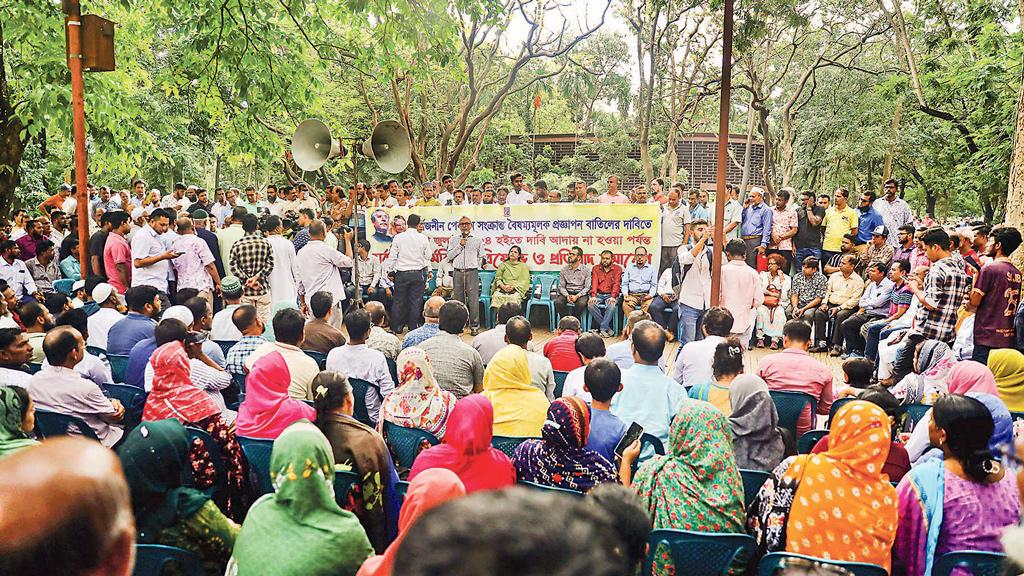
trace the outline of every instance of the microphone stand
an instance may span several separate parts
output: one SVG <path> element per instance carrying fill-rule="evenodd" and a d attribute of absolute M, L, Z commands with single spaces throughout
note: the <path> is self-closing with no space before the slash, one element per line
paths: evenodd
<path fill-rule="evenodd" d="M 351 304 L 353 310 L 363 309 L 364 305 L 362 297 L 362 290 L 359 277 L 359 271 L 358 253 L 355 247 L 359 239 L 359 203 L 358 192 L 356 188 L 358 184 L 358 170 L 357 166 L 359 153 L 355 152 L 358 148 L 359 142 L 355 141 L 351 158 L 352 162 L 351 167 L 354 194 L 355 198 L 351 199 L 353 203 L 353 269 L 353 273 L 355 289 L 355 302 Z"/>

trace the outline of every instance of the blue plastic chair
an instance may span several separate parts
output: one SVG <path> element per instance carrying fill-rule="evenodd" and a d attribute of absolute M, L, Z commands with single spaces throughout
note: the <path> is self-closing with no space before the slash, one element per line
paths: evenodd
<path fill-rule="evenodd" d="M 568 372 L 562 371 L 553 371 L 555 383 L 555 387 L 553 393 L 555 399 L 562 397 L 564 391 L 564 387 Z"/>
<path fill-rule="evenodd" d="M 385 421 L 383 429 L 386 442 L 395 456 L 396 464 L 407 469 L 411 469 L 423 440 L 434 446 L 440 443 L 439 439 L 429 432 L 419 429 L 404 427 Z"/>
<path fill-rule="evenodd" d="M 401 502 L 403 503 L 409 488 L 410 482 L 406 481 L 400 481 L 395 484 L 395 490 Z"/>
<path fill-rule="evenodd" d="M 835 416 L 842 407 L 847 404 L 857 399 L 856 397 L 848 397 L 834 400 L 833 404 L 831 406 L 830 411 L 826 425 L 826 428 L 830 428 L 833 420 Z"/>
<path fill-rule="evenodd" d="M 213 341 L 219 346 L 225 356 L 226 357 L 230 348 L 236 344 L 236 341 L 218 340 Z"/>
<path fill-rule="evenodd" d="M 128 365 L 129 357 L 124 355 L 110 355 L 106 355 L 111 368 L 112 377 L 115 383 L 124 383 L 126 369 Z"/>
<path fill-rule="evenodd" d="M 770 390 L 770 395 L 776 407 L 780 426 L 789 430 L 793 438 L 798 438 L 797 427 L 801 415 L 809 404 L 813 424 L 817 409 L 817 401 L 812 395 L 798 392 Z"/>
<path fill-rule="evenodd" d="M 814 429 L 803 434 L 799 439 L 797 445 L 797 450 L 799 454 L 810 454 L 813 448 L 821 438 L 826 436 L 829 434 L 829 430 L 825 429 Z"/>
<path fill-rule="evenodd" d="M 309 350 L 302 350 L 305 354 L 316 361 L 319 369 L 322 371 L 326 369 L 326 362 L 327 356 L 324 354 L 317 351 Z"/>
<path fill-rule="evenodd" d="M 774 552 L 766 555 L 761 559 L 758 571 L 758 576 L 773 576 L 776 571 L 784 568 L 790 559 L 800 559 L 821 564 L 840 567 L 850 572 L 855 576 L 889 576 L 883 567 L 874 564 L 855 562 L 846 562 L 822 559 L 793 553 Z"/>
<path fill-rule="evenodd" d="M 526 318 L 529 320 L 533 306 L 547 309 L 549 318 L 549 327 L 551 332 L 555 331 L 556 316 L 554 304 L 551 298 L 551 289 L 559 277 L 541 273 L 535 275 L 535 279 L 531 282 L 530 295 L 526 308 Z M 540 297 L 534 296 L 537 286 L 540 286 L 541 292 Z"/>
<path fill-rule="evenodd" d="M 145 390 L 132 386 L 121 384 L 106 384 L 100 387 L 108 398 L 116 399 L 125 407 L 125 415 L 123 421 L 126 431 L 129 431 L 141 422 L 145 404 L 148 394 Z"/>
<path fill-rule="evenodd" d="M 745 534 L 723 533 L 704 533 L 671 529 L 658 529 L 651 532 L 648 537 L 648 547 L 643 566 L 643 574 L 647 576 L 651 574 L 657 548 L 661 545 L 668 547 L 672 566 L 676 567 L 676 573 L 684 573 L 688 576 L 725 576 L 730 573 L 730 568 L 738 563 L 752 567 L 756 558 L 757 546 L 753 537 Z M 744 572 L 752 573 L 749 569 Z"/>
<path fill-rule="evenodd" d="M 482 307 L 481 316 L 483 325 L 487 328 L 493 327 L 493 319 L 491 309 L 491 290 L 496 273 L 495 271 L 480 271 L 478 274 L 480 282 L 480 304 Z"/>
<path fill-rule="evenodd" d="M 764 471 L 741 469 L 740 472 L 744 490 L 744 503 L 745 507 L 749 508 L 750 504 L 754 501 L 760 489 L 770 476 L 769 472 Z"/>
<path fill-rule="evenodd" d="M 397 387 L 399 383 L 398 378 L 396 361 L 390 358 L 386 357 L 386 361 L 388 368 L 389 373 L 395 386 Z"/>
<path fill-rule="evenodd" d="M 432 270 L 430 274 L 430 278 L 427 282 L 425 288 L 423 296 L 423 303 L 432 296 L 431 295 L 437 287 L 437 282 L 438 270 Z"/>
<path fill-rule="evenodd" d="M 1001 576 L 1004 572 L 1007 557 L 1004 553 L 973 551 L 954 551 L 943 555 L 936 560 L 930 576 L 949 576 L 955 568 L 960 568 L 975 576 Z"/>
<path fill-rule="evenodd" d="M 380 389 L 377 385 L 364 380 L 353 378 L 349 378 L 349 382 L 352 387 L 355 405 L 353 416 L 356 420 L 371 427 L 376 428 L 376 423 L 370 418 L 366 402 L 366 394 L 368 390 L 372 388 L 376 393 L 379 400 L 381 399 Z"/>
<path fill-rule="evenodd" d="M 42 367 L 41 363 L 29 363 L 25 366 L 27 366 L 27 372 L 34 375 L 40 371 Z"/>
<path fill-rule="evenodd" d="M 237 436 L 238 441 L 249 464 L 252 477 L 254 481 L 253 486 L 257 496 L 274 492 L 270 472 L 270 463 L 273 444 L 272 440 L 250 438 L 242 436 Z"/>
<path fill-rule="evenodd" d="M 615 314 L 613 316 L 611 326 L 615 334 L 620 334 L 620 326 L 621 308 L 617 307 L 621 298 L 621 294 L 615 301 L 617 306 Z M 589 311 L 589 303 L 588 308 L 583 315 L 584 316 L 581 320 L 582 327 L 584 331 L 589 331 L 592 329 L 599 329 L 599 327 L 592 327 L 592 317 Z M 597 308 L 603 311 L 607 309 L 607 305 L 605 303 L 597 304 Z"/>
<path fill-rule="evenodd" d="M 70 297 L 75 280 L 71 279 L 59 279 L 53 282 L 53 286 L 54 290 L 60 293 Z"/>
<path fill-rule="evenodd" d="M 132 576 L 161 576 L 169 565 L 174 565 L 177 569 L 176 573 L 185 576 L 204 576 L 199 558 L 192 552 L 176 547 L 152 544 L 137 544 L 135 548 L 135 564 Z"/>
<path fill-rule="evenodd" d="M 499 450 L 511 458 L 519 445 L 528 440 L 535 439 L 540 439 L 536 437 L 524 437 L 502 436 L 492 436 L 491 446 Z"/>
<path fill-rule="evenodd" d="M 547 486 L 533 482 L 524 481 L 520 483 L 525 486 L 533 489 L 571 496 L 581 498 L 585 496 L 583 492 L 551 486 Z"/>
<path fill-rule="evenodd" d="M 210 490 L 211 494 L 221 494 L 227 484 L 227 467 L 220 447 L 205 430 L 191 426 L 186 426 L 185 429 L 191 441 L 198 438 L 202 441 L 206 450 L 209 454 L 211 462 L 214 468 L 215 479 L 214 486 Z"/>
<path fill-rule="evenodd" d="M 901 412 L 903 412 L 913 425 L 910 427 L 916 426 L 932 407 L 931 405 L 923 404 L 905 404 L 900 407 Z M 905 425 L 907 423 L 905 419 L 904 421 Z"/>
<path fill-rule="evenodd" d="M 345 508 L 348 502 L 348 497 L 355 485 L 361 482 L 358 474 L 352 471 L 341 471 L 335 470 L 334 487 L 335 500 L 339 507 Z"/>
<path fill-rule="evenodd" d="M 35 414 L 35 434 L 41 439 L 60 436 L 77 435 L 94 440 L 99 441 L 94 431 L 79 417 L 36 409 Z"/>

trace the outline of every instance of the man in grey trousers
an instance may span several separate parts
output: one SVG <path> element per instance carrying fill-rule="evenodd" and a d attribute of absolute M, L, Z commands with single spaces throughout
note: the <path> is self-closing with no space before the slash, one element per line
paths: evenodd
<path fill-rule="evenodd" d="M 453 265 L 453 299 L 463 302 L 469 310 L 471 332 L 475 337 L 479 332 L 480 288 L 479 275 L 479 268 L 485 255 L 481 238 L 472 235 L 473 221 L 466 215 L 459 219 L 459 233 L 452 236 L 448 244 L 446 260 Z"/>

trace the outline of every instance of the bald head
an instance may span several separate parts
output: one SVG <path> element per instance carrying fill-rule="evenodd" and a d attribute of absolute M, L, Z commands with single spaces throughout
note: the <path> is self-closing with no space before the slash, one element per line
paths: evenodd
<path fill-rule="evenodd" d="M 440 313 L 440 309 L 445 303 L 445 299 L 440 296 L 433 296 L 426 301 L 424 305 L 423 312 L 424 319 L 428 322 L 437 323 Z"/>
<path fill-rule="evenodd" d="M 666 340 L 664 328 L 650 320 L 642 320 L 635 325 L 630 336 L 634 353 L 634 359 L 638 364 L 657 365 L 664 351 Z"/>
<path fill-rule="evenodd" d="M 48 363 L 54 366 L 59 366 L 72 369 L 81 361 L 84 355 L 84 340 L 80 332 L 71 326 L 59 326 L 48 331 L 43 341 L 43 350 Z"/>
<path fill-rule="evenodd" d="M 132 572 L 135 532 L 129 491 L 117 455 L 97 442 L 75 437 L 61 437 L 44 441 L 41 445 L 24 450 L 0 461 L 0 535 L 0 574 L 40 574 L 126 576 Z"/>
<path fill-rule="evenodd" d="M 372 324 L 376 326 L 382 326 L 386 317 L 384 305 L 379 302 L 371 300 L 364 304 L 364 309 L 369 313 Z"/>

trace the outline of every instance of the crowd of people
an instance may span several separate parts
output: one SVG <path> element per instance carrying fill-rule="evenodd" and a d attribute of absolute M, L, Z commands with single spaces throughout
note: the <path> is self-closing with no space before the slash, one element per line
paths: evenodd
<path fill-rule="evenodd" d="M 826 560 L 873 563 L 893 574 L 926 576 L 943 553 L 964 550 L 1019 553 L 1024 445 L 1014 445 L 1024 428 L 1024 346 L 1021 273 L 1010 260 L 1023 241 L 1017 229 L 967 221 L 948 227 L 916 218 L 893 180 L 860 195 L 855 210 L 844 187 L 831 195 L 731 186 L 724 202 L 721 293 L 711 295 L 715 208 L 704 191 L 658 180 L 620 192 L 618 176 L 609 176 L 605 193 L 574 181 L 563 193 L 514 173 L 508 186 L 456 186 L 455 180 L 327 187 L 321 199 L 307 183 L 208 191 L 179 183 L 167 196 L 137 180 L 130 190 L 89 189 L 88 222 L 78 222 L 76 191 L 66 186 L 31 211 L 21 210 L 0 232 L 0 529 L 0 574 L 129 574 L 134 544 L 165 544 L 193 552 L 206 574 L 583 574 L 685 573 L 666 546 L 646 547 L 652 528 L 751 535 L 758 553 L 791 552 Z M 610 251 L 589 255 L 574 246 L 551 291 L 558 329 L 540 345 L 524 304 L 536 287 L 523 249 L 514 246 L 494 268 L 488 308 L 479 298 L 488 257 L 471 219 L 464 215 L 438 263 L 415 208 L 390 233 L 388 254 L 375 258 L 357 216 L 381 207 L 550 203 L 657 204 L 661 220 L 656 266 L 643 245 L 622 266 Z M 791 426 L 783 422 L 772 392 L 799 392 L 814 400 Z M 252 439 L 274 442 L 265 480 L 242 446 Z M 39 422 L 55 414 L 73 417 L 69 438 L 41 438 Z M 403 428 L 421 431 L 412 459 L 395 445 Z M 350 494 L 335 493 L 336 474 L 355 473 Z M 88 228 L 88 262 L 79 261 L 79 227 Z M 121 404 L 117 384 L 138 392 L 139 402 Z M 744 484 L 751 470 L 768 477 L 759 488 Z M 841 377 L 828 366 L 828 356 L 841 358 Z"/>

